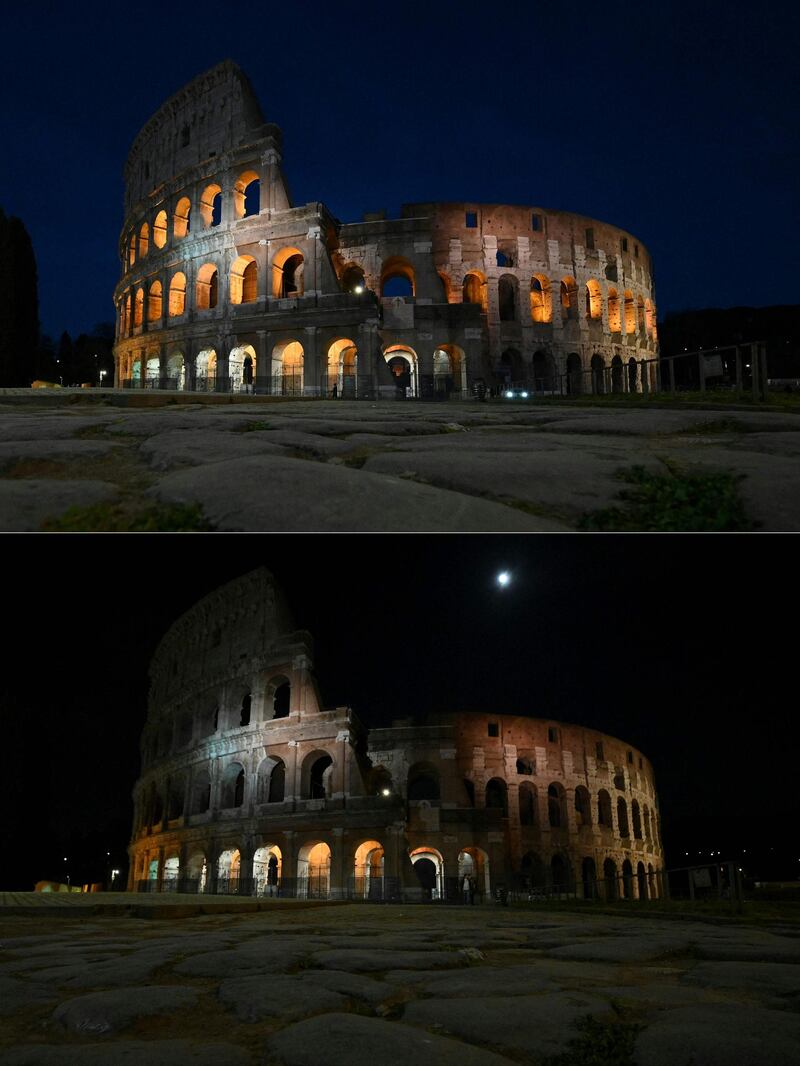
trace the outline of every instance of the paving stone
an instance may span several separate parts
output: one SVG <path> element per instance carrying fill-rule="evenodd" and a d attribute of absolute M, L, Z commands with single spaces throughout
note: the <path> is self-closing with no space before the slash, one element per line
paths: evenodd
<path fill-rule="evenodd" d="M 117 489 L 113 485 L 100 481 L 90 480 L 28 479 L 8 480 L 0 479 L 0 531 L 12 532 L 21 531 L 39 531 L 45 519 L 58 516 L 72 505 L 86 506 L 110 500 L 117 496 Z"/>
<path fill-rule="evenodd" d="M 359 1000 L 374 1006 L 396 994 L 396 989 L 382 981 L 343 971 L 329 970 L 306 970 L 296 978 L 301 982 L 312 987 L 317 986 L 336 992 L 355 1000 Z"/>
<path fill-rule="evenodd" d="M 117 988 L 147 980 L 167 959 L 177 949 L 172 949 L 170 953 L 141 951 L 130 955 L 97 961 L 88 957 L 58 966 L 37 970 L 29 974 L 29 980 L 34 981 L 51 983 L 63 988 L 83 989 L 94 988 Z"/>
<path fill-rule="evenodd" d="M 296 966 L 306 956 L 309 950 L 307 946 L 296 944 L 291 946 L 275 944 L 270 946 L 262 944 L 246 944 L 231 950 L 220 950 L 193 955 L 175 965 L 173 972 L 180 975 L 228 978 L 233 973 L 241 975 L 254 971 L 260 974 L 284 973 Z"/>
<path fill-rule="evenodd" d="M 697 945 L 697 950 L 701 957 L 708 960 L 748 963 L 761 962 L 786 963 L 800 963 L 800 939 L 782 938 L 763 939 L 760 943 L 741 943 L 732 938 L 722 942 L 715 942 L 708 940 L 700 941 Z"/>
<path fill-rule="evenodd" d="M 67 1046 L 31 1045 L 0 1053 L 0 1066 L 196 1066 L 250 1066 L 251 1058 L 244 1050 L 228 1043 L 196 1043 L 185 1040 L 145 1041 L 117 1041 L 83 1045 L 71 1044 Z"/>
<path fill-rule="evenodd" d="M 639 962 L 657 958 L 666 954 L 686 950 L 688 946 L 688 941 L 669 938 L 658 938 L 627 935 L 628 936 L 611 937 L 553 948 L 548 951 L 548 955 L 555 958 L 594 961 L 621 962 Z"/>
<path fill-rule="evenodd" d="M 516 996 L 553 990 L 557 987 L 552 978 L 531 965 L 498 967 L 478 966 L 449 973 L 426 977 L 424 984 L 424 995 L 445 998 L 500 996 Z"/>
<path fill-rule="evenodd" d="M 219 998 L 224 1005 L 233 1011 L 240 1020 L 250 1022 L 272 1019 L 291 1021 L 325 1011 L 341 1011 L 348 1006 L 348 997 L 336 991 L 306 982 L 297 977 L 288 977 L 266 973 L 255 977 L 237 977 L 223 981 L 218 992 Z"/>
<path fill-rule="evenodd" d="M 483 500 L 346 467 L 275 456 L 260 456 L 168 473 L 152 491 L 160 499 L 178 503 L 199 503 L 217 529 L 279 532 L 312 531 L 439 531 L 462 532 L 493 531 L 560 531 L 564 526 Z"/>
<path fill-rule="evenodd" d="M 584 993 L 569 992 L 522 996 L 416 1000 L 406 1005 L 403 1017 L 403 1023 L 427 1027 L 441 1026 L 443 1032 L 466 1040 L 495 1047 L 502 1052 L 525 1053 L 538 1056 L 550 1055 L 565 1050 L 569 1041 L 578 1035 L 574 1022 L 588 1014 L 606 1014 L 610 1005 L 604 1000 Z"/>
<path fill-rule="evenodd" d="M 369 950 L 355 950 L 342 949 L 315 952 L 311 957 L 309 966 L 325 969 L 340 970 L 351 972 L 376 972 L 401 969 L 423 970 L 447 968 L 455 968 L 466 964 L 465 958 L 457 953 L 440 951 L 380 950 L 370 948 Z"/>
<path fill-rule="evenodd" d="M 733 1066 L 796 1066 L 800 1058 L 800 1017 L 785 1011 L 768 1010 L 737 1005 L 720 1004 L 679 1008 L 662 1013 L 638 1036 L 634 1056 L 637 1066 Z"/>
<path fill-rule="evenodd" d="M 107 457 L 114 447 L 112 443 L 94 440 L 68 439 L 57 439 L 53 440 L 34 440 L 0 443 L 0 472 L 15 465 L 18 461 L 45 460 L 66 463 L 98 458 Z"/>
<path fill-rule="evenodd" d="M 186 464 L 205 467 L 218 462 L 267 453 L 282 454 L 283 450 L 278 443 L 269 440 L 268 435 L 260 433 L 240 433 L 211 429 L 191 429 L 185 428 L 154 434 L 140 445 L 141 454 L 154 470 L 167 470 Z"/>
<path fill-rule="evenodd" d="M 800 996 L 800 967 L 787 963 L 763 962 L 699 962 L 683 978 L 685 983 L 705 988 L 738 990 L 747 995 Z"/>
<path fill-rule="evenodd" d="M 195 990 L 186 987 L 160 986 L 130 987 L 75 997 L 59 1005 L 53 1013 L 53 1019 L 71 1032 L 97 1034 L 123 1030 L 139 1018 L 158 1015 L 165 1015 L 197 1005 L 198 995 Z"/>
<path fill-rule="evenodd" d="M 51 989 L 32 986 L 27 982 L 3 975 L 0 979 L 0 1017 L 15 1015 L 18 1010 L 28 1007 L 42 1005 L 55 1000 L 57 996 Z"/>
<path fill-rule="evenodd" d="M 406 1066 L 410 1063 L 431 1066 L 510 1066 L 509 1060 L 491 1051 L 472 1047 L 457 1041 L 399 1024 L 352 1014 L 331 1013 L 323 1015 L 291 1025 L 270 1037 L 266 1045 L 267 1054 L 264 1062 L 276 1066 L 311 1066 L 324 1062 L 324 1066 Z M 324 1058 L 320 1057 L 320 1048 L 324 1048 Z"/>

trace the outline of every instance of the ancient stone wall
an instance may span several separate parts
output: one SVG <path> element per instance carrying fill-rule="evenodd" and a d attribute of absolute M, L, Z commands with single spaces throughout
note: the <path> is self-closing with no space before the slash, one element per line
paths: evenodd
<path fill-rule="evenodd" d="M 135 787 L 130 886 L 153 890 L 228 891 L 340 897 L 379 892 L 401 898 L 451 898 L 467 871 L 486 898 L 501 884 L 524 893 L 645 895 L 656 893 L 663 858 L 653 768 L 644 755 L 618 739 L 579 726 L 538 718 L 485 714 L 439 714 L 419 724 L 409 720 L 367 730 L 349 708 L 322 708 L 314 677 L 310 634 L 295 630 L 284 601 L 270 574 L 262 568 L 215 591 L 177 621 L 164 638 L 153 660 L 148 715 L 142 739 L 142 773 Z"/>

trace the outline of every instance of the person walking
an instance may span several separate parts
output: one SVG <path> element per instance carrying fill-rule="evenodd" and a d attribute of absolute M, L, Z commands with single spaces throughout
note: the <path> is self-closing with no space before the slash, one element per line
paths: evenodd
<path fill-rule="evenodd" d="M 469 875 L 465 875 L 462 884 L 463 900 L 464 904 L 471 904 L 473 901 L 473 892 L 471 880 Z"/>

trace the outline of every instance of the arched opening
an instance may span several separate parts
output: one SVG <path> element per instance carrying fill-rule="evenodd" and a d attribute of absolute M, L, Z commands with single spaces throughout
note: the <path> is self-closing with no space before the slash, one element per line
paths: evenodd
<path fill-rule="evenodd" d="M 514 348 L 508 348 L 501 353 L 498 373 L 503 382 L 506 387 L 516 384 L 520 384 L 524 382 L 525 378 L 524 367 L 521 354 Z"/>
<path fill-rule="evenodd" d="M 303 766 L 302 777 L 304 786 L 303 795 L 310 800 L 324 799 L 331 794 L 331 780 L 333 769 L 333 759 L 327 752 L 317 751 L 308 755 L 304 761 Z"/>
<path fill-rule="evenodd" d="M 216 380 L 217 358 L 216 353 L 214 349 L 208 349 L 199 352 L 196 358 L 195 365 L 196 370 L 195 377 L 195 388 L 199 391 L 211 391 L 214 387 Z"/>
<path fill-rule="evenodd" d="M 383 900 L 384 896 L 384 849 L 382 844 L 375 840 L 369 840 L 360 844 L 355 851 L 354 862 L 354 879 L 352 894 L 355 899 Z"/>
<path fill-rule="evenodd" d="M 558 896 L 562 896 L 570 894 L 574 891 L 574 886 L 572 882 L 572 872 L 570 863 L 564 855 L 557 853 L 551 857 L 551 875 L 553 892 Z"/>
<path fill-rule="evenodd" d="M 621 326 L 620 303 L 618 292 L 615 288 L 609 288 L 608 293 L 608 309 L 609 329 L 610 333 L 621 333 Z"/>
<path fill-rule="evenodd" d="M 232 263 L 230 275 L 230 303 L 235 304 L 241 304 L 255 301 L 257 297 L 257 264 L 255 259 L 248 255 L 241 255 Z"/>
<path fill-rule="evenodd" d="M 635 333 L 636 329 L 636 309 L 633 295 L 630 290 L 625 290 L 624 295 L 624 305 L 625 333 L 629 335 Z"/>
<path fill-rule="evenodd" d="M 255 850 L 253 858 L 253 875 L 255 892 L 256 896 L 278 896 L 280 887 L 282 866 L 282 851 L 277 845 L 267 844 Z"/>
<path fill-rule="evenodd" d="M 163 293 L 161 280 L 154 280 L 149 287 L 148 296 L 148 322 L 152 322 L 160 320 L 162 316 Z"/>
<path fill-rule="evenodd" d="M 232 762 L 225 769 L 222 780 L 221 803 L 221 808 L 226 809 L 240 808 L 243 804 L 245 779 L 244 768 L 237 762 Z"/>
<path fill-rule="evenodd" d="M 407 797 L 409 801 L 414 802 L 425 801 L 429 803 L 438 803 L 440 796 L 440 786 L 438 770 L 432 764 L 426 763 L 416 763 L 409 768 L 407 782 Z"/>
<path fill-rule="evenodd" d="M 221 894 L 234 894 L 238 891 L 241 860 L 239 849 L 226 849 L 219 855 L 217 872 L 218 874 L 216 891 Z"/>
<path fill-rule="evenodd" d="M 536 824 L 537 806 L 536 787 L 527 782 L 523 782 L 519 787 L 518 797 L 519 801 L 519 808 L 520 824 L 523 826 L 533 826 Z"/>
<path fill-rule="evenodd" d="M 485 277 L 480 271 L 470 271 L 465 275 L 462 287 L 462 299 L 464 303 L 479 305 L 483 313 L 486 313 L 488 300 L 487 295 L 487 286 Z"/>
<path fill-rule="evenodd" d="M 623 894 L 625 899 L 633 899 L 633 874 L 631 862 L 626 858 L 622 865 L 622 876 Z"/>
<path fill-rule="evenodd" d="M 617 804 L 617 810 L 618 832 L 619 836 L 625 838 L 629 837 L 629 829 L 626 800 L 622 797 L 618 797 Z"/>
<path fill-rule="evenodd" d="M 235 182 L 233 196 L 235 218 L 249 217 L 260 212 L 260 181 L 258 173 L 253 170 L 249 170 L 242 173 Z"/>
<path fill-rule="evenodd" d="M 528 776 L 533 774 L 534 770 L 534 762 L 532 758 L 525 756 L 518 756 L 516 763 L 516 774 Z"/>
<path fill-rule="evenodd" d="M 499 809 L 505 819 L 508 815 L 507 788 L 506 782 L 499 778 L 493 778 L 486 784 L 485 799 L 485 805 L 487 809 Z"/>
<path fill-rule="evenodd" d="M 184 390 L 186 386 L 185 375 L 186 373 L 184 357 L 182 352 L 175 352 L 170 355 L 167 361 L 167 376 L 166 387 L 171 389 Z"/>
<path fill-rule="evenodd" d="M 162 891 L 177 891 L 180 871 L 180 860 L 178 854 L 172 854 L 165 858 L 162 877 Z"/>
<path fill-rule="evenodd" d="M 140 228 L 138 254 L 140 259 L 146 256 L 149 251 L 149 226 L 147 222 L 144 222 Z"/>
<path fill-rule="evenodd" d="M 645 306 L 643 297 L 639 295 L 636 302 L 637 316 L 637 322 L 638 330 L 641 335 L 644 335 L 645 331 Z"/>
<path fill-rule="evenodd" d="M 158 878 L 158 870 L 159 862 L 158 857 L 150 860 L 148 867 L 148 881 L 155 882 Z"/>
<path fill-rule="evenodd" d="M 595 394 L 603 394 L 605 391 L 605 366 L 603 358 L 600 354 L 596 353 L 591 357 L 591 370 L 592 392 Z"/>
<path fill-rule="evenodd" d="M 566 369 L 567 371 L 567 391 L 569 395 L 580 395 L 583 391 L 583 372 L 581 358 L 577 353 L 570 353 L 567 357 Z"/>
<path fill-rule="evenodd" d="M 302 345 L 296 341 L 286 341 L 275 345 L 272 352 L 273 394 L 298 396 L 303 394 L 304 376 L 304 351 Z"/>
<path fill-rule="evenodd" d="M 578 316 L 577 299 L 577 283 L 573 277 L 568 276 L 560 281 L 560 296 L 562 315 L 562 321 L 576 320 Z"/>
<path fill-rule="evenodd" d="M 285 778 L 286 774 L 285 765 L 282 760 L 276 759 L 270 773 L 266 801 L 269 803 L 276 803 L 283 802 L 285 798 Z"/>
<path fill-rule="evenodd" d="M 457 345 L 451 344 L 444 344 L 434 350 L 433 358 L 434 378 L 434 389 L 437 394 L 449 395 L 453 392 L 466 393 L 467 388 L 466 373 L 466 358 L 463 349 Z"/>
<path fill-rule="evenodd" d="M 648 898 L 647 879 L 644 864 L 640 861 L 637 865 L 637 871 L 636 875 L 637 879 L 637 894 L 639 899 L 643 900 Z"/>
<path fill-rule="evenodd" d="M 210 776 L 207 769 L 201 769 L 194 777 L 192 782 L 191 797 L 191 814 L 195 815 L 204 813 L 208 811 L 210 806 L 211 787 Z"/>
<path fill-rule="evenodd" d="M 125 299 L 124 309 L 124 335 L 127 336 L 131 334 L 132 330 L 132 296 L 129 291 Z"/>
<path fill-rule="evenodd" d="M 544 324 L 552 322 L 552 292 L 549 278 L 542 274 L 532 276 L 530 287 L 530 302 L 531 318 L 534 323 Z"/>
<path fill-rule="evenodd" d="M 415 275 L 413 267 L 409 260 L 396 256 L 388 259 L 382 265 L 380 283 L 382 297 L 415 297 Z"/>
<path fill-rule="evenodd" d="M 205 310 L 215 308 L 218 302 L 219 278 L 219 272 L 216 266 L 210 262 L 201 266 L 197 274 L 196 291 L 196 306 L 198 310 Z"/>
<path fill-rule="evenodd" d="M 618 896 L 617 869 L 613 859 L 607 858 L 604 862 L 603 866 L 604 884 L 604 894 L 606 900 L 616 900 Z"/>
<path fill-rule="evenodd" d="M 630 357 L 628 364 L 628 392 L 637 392 L 639 384 L 638 373 L 638 366 L 635 357 Z"/>
<path fill-rule="evenodd" d="M 151 388 L 157 388 L 160 380 L 160 361 L 158 356 L 154 356 L 147 359 L 145 368 L 146 376 L 146 387 Z"/>
<path fill-rule="evenodd" d="M 184 238 L 190 231 L 190 224 L 191 204 L 188 197 L 181 197 L 178 201 L 175 208 L 173 219 L 173 233 L 175 238 Z"/>
<path fill-rule="evenodd" d="M 464 879 L 469 878 L 470 897 L 468 901 L 473 902 L 477 899 L 479 903 L 490 898 L 491 894 L 489 860 L 487 853 L 478 847 L 469 846 L 463 849 L 458 856 L 458 883 L 460 892 L 464 895 Z"/>
<path fill-rule="evenodd" d="M 592 822 L 591 813 L 591 802 L 590 795 L 587 788 L 581 785 L 576 788 L 575 793 L 575 803 L 576 821 L 578 828 L 586 826 L 591 826 Z"/>
<path fill-rule="evenodd" d="M 330 871 L 331 851 L 329 846 L 323 842 L 317 842 L 304 845 L 298 853 L 297 876 L 298 880 L 297 891 L 298 898 L 315 898 L 324 899 L 328 898 L 330 890 Z"/>
<path fill-rule="evenodd" d="M 635 839 L 642 839 L 642 832 L 640 810 L 639 805 L 637 800 L 633 800 L 631 806 L 631 815 L 633 827 L 633 835 Z"/>
<path fill-rule="evenodd" d="M 330 343 L 327 354 L 327 379 L 326 390 L 328 395 L 352 398 L 356 397 L 357 365 L 357 347 L 350 338 L 342 338 Z"/>
<path fill-rule="evenodd" d="M 144 302 L 144 289 L 140 287 L 135 291 L 134 314 L 134 327 L 139 327 L 142 325 Z"/>
<path fill-rule="evenodd" d="M 521 874 L 524 888 L 530 893 L 542 894 L 546 889 L 546 869 L 543 861 L 537 853 L 530 851 L 521 856 Z"/>
<path fill-rule="evenodd" d="M 160 825 L 164 816 L 164 807 L 163 798 L 161 792 L 153 789 L 150 796 L 150 825 L 155 826 Z"/>
<path fill-rule="evenodd" d="M 167 820 L 171 821 L 182 817 L 184 810 L 185 783 L 183 778 L 170 779 L 168 791 L 167 806 Z"/>
<path fill-rule="evenodd" d="M 613 357 L 611 364 L 611 389 L 612 393 L 622 393 L 624 390 L 624 365 L 621 357 L 618 354 Z"/>
<path fill-rule="evenodd" d="M 130 237 L 128 249 L 128 261 L 129 267 L 134 265 L 136 258 L 136 234 L 134 230 Z"/>
<path fill-rule="evenodd" d="M 587 282 L 586 287 L 586 318 L 589 320 L 600 320 L 602 317 L 602 296 L 600 286 L 597 281 L 592 279 Z"/>
<path fill-rule="evenodd" d="M 601 789 L 598 794 L 598 825 L 603 828 L 612 829 L 612 812 L 610 795 L 605 789 Z"/>
<path fill-rule="evenodd" d="M 304 257 L 298 249 L 294 247 L 282 248 L 275 256 L 272 265 L 272 294 L 274 298 L 286 298 L 302 296 L 304 291 Z"/>
<path fill-rule="evenodd" d="M 373 768 L 370 772 L 368 780 L 368 794 L 375 796 L 389 796 L 394 790 L 392 778 L 391 774 L 385 766 L 380 765 Z"/>
<path fill-rule="evenodd" d="M 517 278 L 511 275 L 505 274 L 498 279 L 498 305 L 500 321 L 515 321 L 517 317 Z"/>
<path fill-rule="evenodd" d="M 267 686 L 267 703 L 271 702 L 273 719 L 288 717 L 290 712 L 290 682 L 285 676 L 279 675 L 271 679 Z"/>
<path fill-rule="evenodd" d="M 400 345 L 394 345 L 384 350 L 384 357 L 392 374 L 398 393 L 404 397 L 416 397 L 418 393 L 418 367 L 417 356 L 413 349 Z"/>
<path fill-rule="evenodd" d="M 553 783 L 548 786 L 548 815 L 549 823 L 551 828 L 565 828 L 567 825 L 566 810 L 566 795 L 563 786 L 559 783 Z"/>
<path fill-rule="evenodd" d="M 256 353 L 252 345 L 236 346 L 230 351 L 228 361 L 228 370 L 231 392 L 252 392 L 256 368 Z"/>
<path fill-rule="evenodd" d="M 541 393 L 553 393 L 556 389 L 556 373 L 554 361 L 549 353 L 539 350 L 534 353 L 532 362 L 533 382 L 534 391 Z"/>
<path fill-rule="evenodd" d="M 186 867 L 187 873 L 187 879 L 185 879 L 182 887 L 183 891 L 190 892 L 205 893 L 207 885 L 208 868 L 206 857 L 202 852 L 194 852 L 188 858 Z"/>
<path fill-rule="evenodd" d="M 410 857 L 416 875 L 422 888 L 423 898 L 431 901 L 442 899 L 444 894 L 444 863 L 441 854 L 435 849 L 428 847 L 420 847 L 410 852 Z"/>
<path fill-rule="evenodd" d="M 250 693 L 246 693 L 243 697 L 240 709 L 240 715 L 239 726 L 242 727 L 249 725 L 251 714 L 252 698 Z"/>
<path fill-rule="evenodd" d="M 186 282 L 186 275 L 182 272 L 177 272 L 171 277 L 169 292 L 169 317 L 176 317 L 184 314 L 185 310 Z"/>
<path fill-rule="evenodd" d="M 583 899 L 594 899 L 597 895 L 597 876 L 595 863 L 593 858 L 588 857 L 583 859 L 581 866 L 581 876 Z"/>
<path fill-rule="evenodd" d="M 342 271 L 340 278 L 340 286 L 343 292 L 355 295 L 360 295 L 366 289 L 364 271 L 359 265 L 350 263 L 346 265 Z"/>
<path fill-rule="evenodd" d="M 200 203 L 200 212 L 205 229 L 218 226 L 221 220 L 222 196 L 222 190 L 220 184 L 212 183 L 205 188 L 201 196 Z"/>
<path fill-rule="evenodd" d="M 162 209 L 156 214 L 153 225 L 153 241 L 156 247 L 160 249 L 166 246 L 167 240 L 167 225 L 168 223 L 166 210 Z"/>

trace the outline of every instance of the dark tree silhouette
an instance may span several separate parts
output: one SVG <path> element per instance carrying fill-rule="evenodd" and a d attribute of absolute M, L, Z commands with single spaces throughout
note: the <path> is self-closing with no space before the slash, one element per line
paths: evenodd
<path fill-rule="evenodd" d="M 0 207 L 0 386 L 29 386 L 34 375 L 39 338 L 38 307 L 38 288 L 36 262 L 30 238 L 20 218 L 6 216 Z"/>

